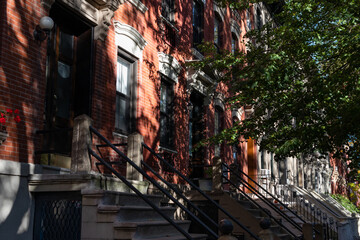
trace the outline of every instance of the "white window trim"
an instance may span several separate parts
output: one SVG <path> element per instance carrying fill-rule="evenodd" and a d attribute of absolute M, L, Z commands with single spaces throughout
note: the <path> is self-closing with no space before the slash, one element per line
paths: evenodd
<path fill-rule="evenodd" d="M 117 46 L 118 46 L 139 59 L 141 59 L 142 55 L 142 50 L 146 47 L 147 43 L 143 37 L 136 29 L 129 25 L 125 24 L 122 23 L 118 21 L 114 21 L 115 35 L 115 42 Z"/>
<path fill-rule="evenodd" d="M 241 34 L 241 28 L 239 24 L 233 19 L 230 19 L 230 29 L 232 33 L 234 33 L 237 38 L 238 42 L 240 40 Z"/>
<path fill-rule="evenodd" d="M 128 0 L 128 2 L 129 2 L 139 10 L 143 13 L 144 13 L 149 9 L 139 0 Z"/>
<path fill-rule="evenodd" d="M 159 72 L 170 79 L 171 80 L 175 83 L 178 83 L 178 77 L 182 68 L 178 61 L 177 62 L 176 58 L 170 55 L 166 54 L 162 52 L 158 52 L 159 66 Z"/>

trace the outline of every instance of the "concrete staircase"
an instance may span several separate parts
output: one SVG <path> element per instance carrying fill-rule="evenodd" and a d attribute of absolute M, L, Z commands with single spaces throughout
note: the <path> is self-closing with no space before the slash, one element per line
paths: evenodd
<path fill-rule="evenodd" d="M 82 190 L 82 230 L 81 232 L 82 240 L 110 240 L 145 240 L 149 239 L 156 240 L 174 240 L 187 239 L 163 218 L 136 194 L 102 190 Z M 146 195 L 153 203 L 160 207 L 163 212 L 173 220 L 175 208 L 171 207 L 161 207 L 160 202 L 163 196 L 159 195 Z M 187 231 L 190 225 L 190 221 L 182 220 L 175 220 L 176 224 L 186 231 Z M 207 235 L 201 234 L 191 234 L 192 238 L 198 240 L 205 240 Z"/>
<path fill-rule="evenodd" d="M 230 196 L 234 199 L 245 209 L 255 217 L 259 222 L 264 218 L 268 218 L 268 216 L 264 211 L 260 209 L 254 204 L 249 200 L 248 200 L 241 196 L 241 194 L 235 193 L 230 193 Z M 259 205 L 265 209 L 265 211 L 269 211 L 271 214 L 273 216 L 291 231 L 298 237 L 300 238 L 302 234 L 301 232 L 294 227 L 289 223 L 283 220 L 279 214 L 274 210 L 272 209 L 259 199 L 254 199 Z M 276 222 L 274 220 L 270 220 L 272 221 L 272 226 L 271 224 L 270 229 L 279 239 L 284 240 L 288 240 L 295 239 L 293 235 L 290 234 L 284 229 Z"/>

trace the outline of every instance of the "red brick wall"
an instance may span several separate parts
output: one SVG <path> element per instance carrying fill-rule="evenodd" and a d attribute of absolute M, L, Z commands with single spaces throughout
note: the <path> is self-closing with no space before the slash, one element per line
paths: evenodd
<path fill-rule="evenodd" d="M 33 38 L 33 31 L 41 16 L 45 15 L 46 11 L 40 6 L 40 1 L 31 0 L 25 1 L 10 0 L 1 2 L 0 34 L 0 110 L 11 109 L 17 109 L 20 111 L 21 123 L 17 124 L 13 121 L 8 122 L 7 129 L 9 136 L 5 142 L 0 147 L 0 159 L 3 159 L 30 163 L 34 162 L 34 147 L 39 138 L 35 136 L 35 129 L 41 129 L 44 108 L 45 80 L 45 65 L 46 41 L 39 45 Z"/>
<path fill-rule="evenodd" d="M 9 0 L 1 4 L 0 33 L 0 85 L 0 111 L 7 108 L 20 109 L 22 122 L 16 125 L 12 122 L 8 127 L 9 137 L 0 148 L 0 159 L 27 162 L 34 162 L 34 152 L 39 143 L 39 138 L 35 134 L 35 130 L 43 128 L 44 101 L 46 86 L 45 72 L 46 54 L 46 40 L 40 44 L 34 41 L 32 33 L 41 16 L 48 15 L 48 10 L 41 6 L 39 1 L 31 0 L 23 2 L 15 0 Z M 144 137 L 145 143 L 157 150 L 159 143 L 159 121 L 160 115 L 159 104 L 160 84 L 158 52 L 162 52 L 174 56 L 183 67 L 174 89 L 175 97 L 175 150 L 179 153 L 174 156 L 176 160 L 176 167 L 186 172 L 188 168 L 188 117 L 187 105 L 189 101 L 187 86 L 185 60 L 191 59 L 192 25 L 192 0 L 176 1 L 176 26 L 179 30 L 175 48 L 171 47 L 164 39 L 162 33 L 159 29 L 160 1 L 142 1 L 149 8 L 144 14 L 127 1 L 117 10 L 113 19 L 132 26 L 148 41 L 138 65 L 137 120 L 137 129 Z M 115 120 L 116 76 L 117 48 L 115 44 L 115 37 L 114 26 L 111 24 L 106 41 L 96 40 L 94 48 L 94 70 L 92 108 L 91 116 L 94 120 L 94 125 L 103 134 L 114 142 L 121 142 L 126 140 L 113 136 Z M 205 5 L 204 41 L 213 41 L 213 0 L 208 0 Z M 231 50 L 231 36 L 229 22 L 231 14 L 227 8 L 224 24 L 223 45 L 226 50 Z M 214 106 L 212 102 L 207 108 L 206 117 L 206 130 L 209 137 L 214 133 Z M 228 107 L 224 114 L 225 127 L 231 126 L 232 122 L 231 111 Z M 231 147 L 225 146 L 223 150 L 226 162 L 230 163 L 232 158 Z M 204 157 L 209 164 L 214 155 L 214 147 L 210 147 Z M 227 96 L 228 90 L 226 85 L 219 84 L 216 90 Z M 242 161 L 246 164 L 246 146 L 242 144 L 243 152 Z M 244 35 L 245 14 L 241 14 L 243 20 L 240 24 Z M 239 42 L 240 49 L 245 50 L 244 46 Z M 108 151 L 109 159 L 113 155 Z"/>

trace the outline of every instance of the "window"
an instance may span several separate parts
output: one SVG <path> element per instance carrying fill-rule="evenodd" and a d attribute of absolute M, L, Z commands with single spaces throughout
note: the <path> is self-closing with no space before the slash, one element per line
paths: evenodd
<path fill-rule="evenodd" d="M 162 0 L 162 6 L 161 13 L 162 17 L 163 17 L 167 20 L 172 23 L 174 23 L 175 17 L 175 7 L 174 0 Z"/>
<path fill-rule="evenodd" d="M 259 30 L 261 29 L 262 25 L 262 21 L 261 12 L 259 8 L 257 8 L 256 15 L 256 26 L 257 24 L 256 28 Z"/>
<path fill-rule="evenodd" d="M 116 104 L 115 127 L 116 131 L 126 135 L 130 133 L 133 129 L 134 111 L 134 106 L 133 101 L 134 97 L 133 95 L 136 76 L 136 61 L 130 58 L 126 58 L 123 56 L 118 56 L 117 65 L 116 93 Z"/>
<path fill-rule="evenodd" d="M 193 45 L 195 48 L 202 42 L 203 38 L 203 20 L 204 16 L 203 9 L 203 4 L 199 1 L 194 1 L 193 4 Z"/>
<path fill-rule="evenodd" d="M 220 133 L 223 129 L 223 110 L 218 107 L 215 108 L 214 125 L 214 135 L 216 135 Z M 222 145 L 219 144 L 215 145 L 215 156 L 221 156 L 221 146 Z"/>
<path fill-rule="evenodd" d="M 232 37 L 231 48 L 232 54 L 236 54 L 235 53 L 238 49 L 238 40 L 235 34 L 233 33 L 232 32 Z"/>
<path fill-rule="evenodd" d="M 167 79 L 163 76 L 162 77 L 161 81 L 160 98 L 160 145 L 163 147 L 170 148 L 170 150 L 173 146 L 173 131 L 174 133 L 173 124 L 173 100 L 174 96 L 173 91 L 173 84 Z"/>
<path fill-rule="evenodd" d="M 222 22 L 220 18 L 216 15 L 215 14 L 214 25 L 214 44 L 218 52 L 219 52 L 222 45 Z"/>
<path fill-rule="evenodd" d="M 251 30 L 252 27 L 251 22 L 251 15 L 250 10 L 249 8 L 246 12 L 246 18 L 247 26 L 248 30 Z"/>

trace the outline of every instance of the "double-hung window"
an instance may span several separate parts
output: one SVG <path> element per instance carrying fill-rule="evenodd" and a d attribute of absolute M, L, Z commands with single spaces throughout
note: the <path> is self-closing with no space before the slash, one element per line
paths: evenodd
<path fill-rule="evenodd" d="M 231 50 L 232 54 L 236 54 L 235 53 L 238 49 L 238 41 L 237 36 L 233 33 L 232 32 L 231 46 Z"/>
<path fill-rule="evenodd" d="M 136 77 L 136 62 L 132 59 L 126 58 L 122 56 L 118 56 L 117 65 L 116 93 L 116 108 L 115 125 L 116 131 L 126 135 L 132 132 L 133 124 L 134 117 L 133 116 L 134 104 L 132 103 L 133 97 L 133 92 L 134 84 Z"/>
<path fill-rule="evenodd" d="M 218 107 L 215 108 L 214 123 L 214 134 L 216 135 L 220 133 L 223 129 L 223 110 Z M 215 156 L 221 156 L 221 146 L 222 145 L 219 144 L 215 145 Z"/>
<path fill-rule="evenodd" d="M 174 17 L 175 9 L 175 5 L 174 1 L 176 0 L 162 0 L 162 6 L 161 13 L 162 17 L 163 17 L 171 23 L 174 23 L 174 21 L 175 15 Z"/>
<path fill-rule="evenodd" d="M 256 26 L 257 30 L 260 30 L 262 26 L 262 21 L 261 10 L 258 8 L 257 7 L 256 14 Z"/>
<path fill-rule="evenodd" d="M 196 0 L 193 2 L 193 17 L 192 21 L 193 27 L 193 45 L 196 49 L 197 45 L 198 45 L 202 43 L 203 37 L 203 32 L 204 26 L 203 28 L 204 16 L 203 2 Z"/>
<path fill-rule="evenodd" d="M 166 77 L 162 76 L 161 82 L 160 99 L 160 145 L 163 147 L 171 149 L 173 148 L 173 138 L 174 134 L 173 119 L 173 101 L 174 97 L 173 88 L 173 83 L 170 82 Z"/>
<path fill-rule="evenodd" d="M 252 29 L 251 18 L 251 14 L 250 9 L 247 9 L 246 14 L 246 21 L 248 30 L 251 30 Z"/>
<path fill-rule="evenodd" d="M 222 23 L 221 18 L 220 18 L 216 15 L 215 14 L 214 25 L 214 44 L 217 50 L 217 52 L 219 52 L 221 48 L 222 44 Z"/>

